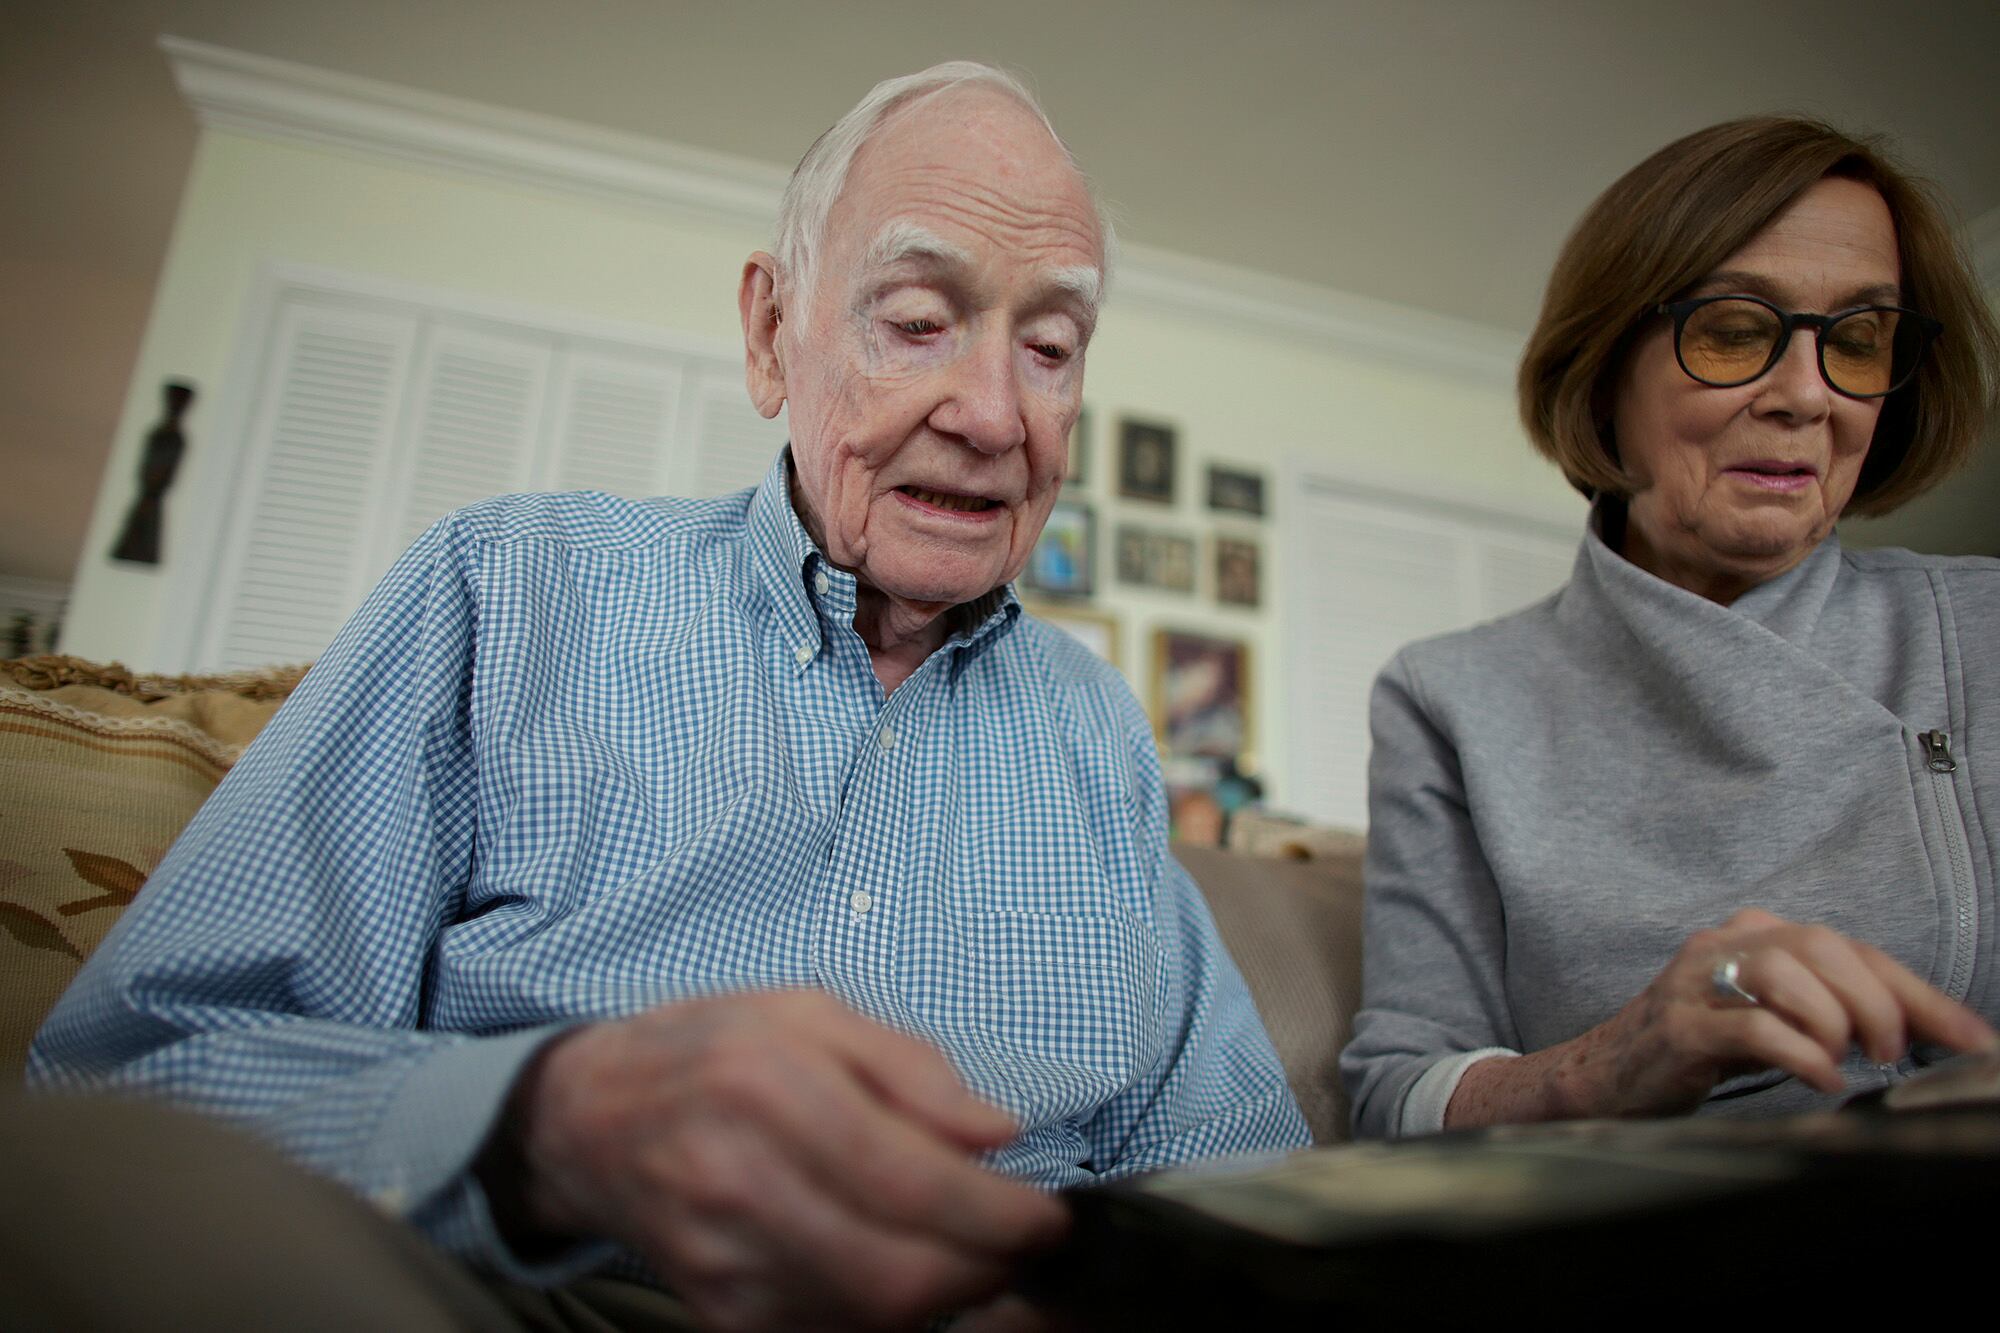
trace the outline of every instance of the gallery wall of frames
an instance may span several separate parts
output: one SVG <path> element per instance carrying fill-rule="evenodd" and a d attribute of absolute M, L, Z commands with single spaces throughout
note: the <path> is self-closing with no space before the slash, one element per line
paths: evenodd
<path fill-rule="evenodd" d="M 1260 796 L 1253 636 L 1268 614 L 1264 572 L 1270 525 L 1268 474 L 1191 448 L 1180 425 L 1157 415 L 1113 410 L 1088 402 L 1071 433 L 1065 488 L 1018 584 L 1030 611 L 1074 636 L 1128 675 L 1152 716 L 1171 790 L 1183 797 L 1177 823 L 1193 826 L 1216 804 L 1220 814 Z M 1165 623 L 1141 629 L 1138 603 L 1179 605 Z"/>

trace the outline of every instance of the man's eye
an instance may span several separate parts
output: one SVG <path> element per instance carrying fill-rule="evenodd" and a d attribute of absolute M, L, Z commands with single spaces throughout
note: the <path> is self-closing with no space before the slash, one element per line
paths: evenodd
<path fill-rule="evenodd" d="M 1070 353 L 1067 348 L 1056 344 L 1043 343 L 1030 345 L 1033 350 L 1050 360 L 1059 362 L 1067 359 Z"/>
<path fill-rule="evenodd" d="M 942 331 L 942 325 L 927 319 L 915 319 L 896 322 L 895 328 L 909 336 L 925 336 Z"/>

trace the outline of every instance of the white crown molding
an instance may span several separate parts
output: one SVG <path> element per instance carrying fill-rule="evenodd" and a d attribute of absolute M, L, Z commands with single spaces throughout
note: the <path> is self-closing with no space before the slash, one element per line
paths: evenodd
<path fill-rule="evenodd" d="M 1512 386 L 1525 337 L 1494 327 L 1152 247 L 1125 244 L 1112 285 L 1114 303 L 1129 301 L 1209 320 L 1221 319 L 1262 333 L 1290 333 L 1358 355 L 1470 378 L 1489 385 Z"/>
<path fill-rule="evenodd" d="M 168 36 L 159 38 L 180 87 L 202 127 L 230 130 L 266 139 L 331 146 L 635 205 L 683 209 L 724 222 L 770 225 L 788 172 L 768 164 L 531 113 L 518 111 Z"/>
<path fill-rule="evenodd" d="M 202 126 L 278 141 L 321 145 L 645 208 L 663 208 L 715 221 L 769 229 L 788 171 L 770 164 L 168 36 L 159 38 L 181 90 Z M 1148 247 L 1127 245 L 1113 284 L 1120 301 L 1271 333 L 1294 335 L 1347 352 L 1496 385 L 1511 385 L 1522 338 L 1505 330 Z"/>

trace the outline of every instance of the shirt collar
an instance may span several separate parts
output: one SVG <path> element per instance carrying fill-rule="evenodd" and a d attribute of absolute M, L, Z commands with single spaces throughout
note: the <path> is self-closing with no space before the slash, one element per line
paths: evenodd
<path fill-rule="evenodd" d="M 857 596 L 855 576 L 827 561 L 802 525 L 791 500 L 791 451 L 787 444 L 752 495 L 746 521 L 754 568 L 778 612 L 797 632 L 819 634 L 821 620 L 831 625 L 851 627 Z M 1023 611 L 1010 582 L 945 612 L 949 634 L 943 647 L 958 650 L 990 640 L 1010 628 Z M 820 575 L 825 577 L 825 591 L 820 591 Z"/>

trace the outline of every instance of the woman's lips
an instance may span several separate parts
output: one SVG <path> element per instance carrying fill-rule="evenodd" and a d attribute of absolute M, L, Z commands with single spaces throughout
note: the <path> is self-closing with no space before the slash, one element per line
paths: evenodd
<path fill-rule="evenodd" d="M 1738 479 L 1755 488 L 1769 492 L 1787 494 L 1804 491 L 1817 481 L 1817 471 L 1808 465 L 1786 463 L 1779 461 L 1757 461 L 1725 469 L 1724 475 Z"/>

